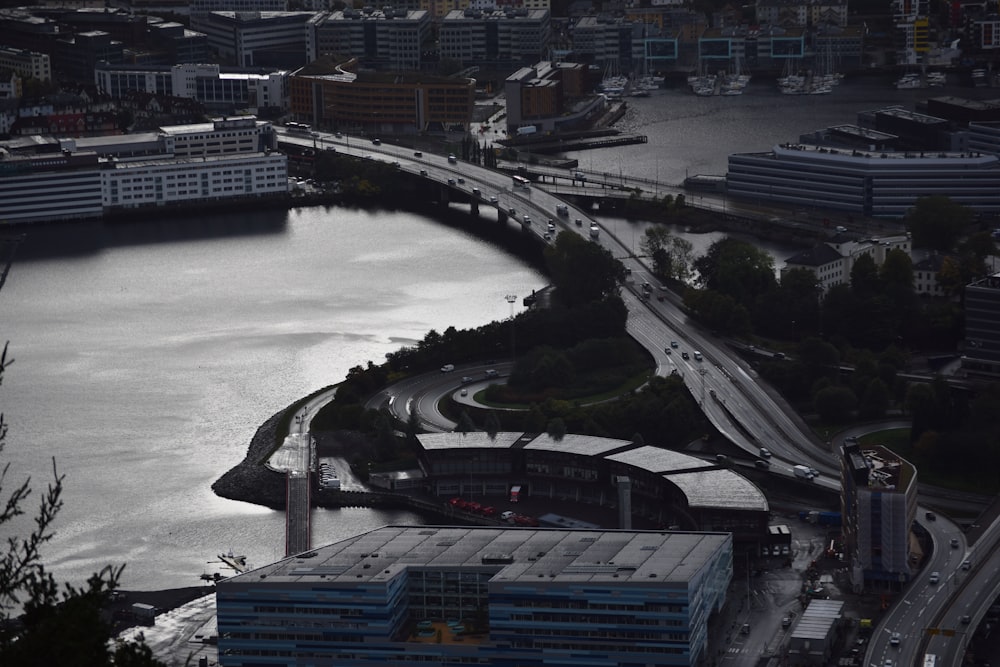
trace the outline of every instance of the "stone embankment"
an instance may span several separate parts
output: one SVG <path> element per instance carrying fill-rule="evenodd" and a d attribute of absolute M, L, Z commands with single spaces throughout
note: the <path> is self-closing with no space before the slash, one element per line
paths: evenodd
<path fill-rule="evenodd" d="M 212 485 L 213 491 L 220 497 L 262 505 L 275 509 L 284 509 L 286 504 L 286 488 L 285 475 L 267 469 L 264 463 L 274 449 L 277 436 L 277 427 L 287 410 L 283 410 L 270 418 L 262 424 L 252 438 L 245 457 L 241 462 L 227 472 Z"/>

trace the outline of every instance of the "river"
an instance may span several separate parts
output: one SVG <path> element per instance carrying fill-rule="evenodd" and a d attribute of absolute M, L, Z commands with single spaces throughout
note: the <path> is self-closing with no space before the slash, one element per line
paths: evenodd
<path fill-rule="evenodd" d="M 311 208 L 105 225 L 63 225 L 30 229 L 29 246 L 21 250 L 0 297 L 0 337 L 11 341 L 12 364 L 0 389 L 2 410 L 11 427 L 2 459 L 11 463 L 6 488 L 30 475 L 35 491 L 29 513 L 51 475 L 53 457 L 65 481 L 64 506 L 43 558 L 59 579 L 80 582 L 103 565 L 126 563 L 124 587 L 147 590 L 196 585 L 200 574 L 217 571 L 216 554 L 233 549 L 259 565 L 283 556 L 283 513 L 214 497 L 209 485 L 242 458 L 256 426 L 297 398 L 342 379 L 348 369 L 420 339 L 430 329 L 473 327 L 511 314 L 505 294 L 525 295 L 545 284 L 545 277 L 495 245 L 422 216 L 408 213 Z M 664 182 L 679 183 L 685 173 L 723 173 L 729 151 L 766 150 L 772 144 L 836 122 L 853 122 L 855 111 L 917 96 L 862 82 L 821 98 L 790 98 L 751 87 L 742 98 L 699 98 L 679 89 L 632 101 L 623 129 L 648 134 L 650 144 L 578 154 L 586 168 L 657 176 Z M 319 545 L 388 523 L 421 521 L 413 513 L 349 509 L 316 512 L 313 541 Z M 27 525 L 23 521 L 0 529 L 3 538 Z M 637 222 L 607 220 L 612 225 L 634 225 L 633 236 L 642 234 Z M 713 237 L 690 237 L 702 249 Z M 768 250 L 777 256 L 792 250 L 773 245 Z"/>

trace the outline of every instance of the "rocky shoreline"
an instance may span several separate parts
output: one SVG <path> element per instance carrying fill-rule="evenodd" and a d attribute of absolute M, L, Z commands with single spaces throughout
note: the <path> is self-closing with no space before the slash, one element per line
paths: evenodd
<path fill-rule="evenodd" d="M 286 487 L 284 475 L 267 469 L 264 463 L 275 447 L 278 426 L 288 409 L 286 408 L 273 415 L 259 427 L 250 442 L 246 455 L 242 461 L 221 476 L 211 487 L 214 493 L 221 497 L 261 505 L 278 510 L 284 510 L 286 505 Z"/>

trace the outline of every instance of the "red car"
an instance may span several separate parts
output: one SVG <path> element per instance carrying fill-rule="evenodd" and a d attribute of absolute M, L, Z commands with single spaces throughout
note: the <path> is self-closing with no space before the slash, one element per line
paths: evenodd
<path fill-rule="evenodd" d="M 518 515 L 514 517 L 514 521 L 515 525 L 524 526 L 537 527 L 541 524 L 535 518 L 528 516 L 522 515 Z"/>
<path fill-rule="evenodd" d="M 476 502 L 469 502 L 465 504 L 464 510 L 471 512 L 475 512 L 477 513 L 481 511 L 482 505 Z"/>
<path fill-rule="evenodd" d="M 456 498 L 451 498 L 448 502 L 454 507 L 461 510 L 465 510 L 468 505 L 467 501 L 459 497 L 454 497 Z"/>
<path fill-rule="evenodd" d="M 480 511 L 482 515 L 489 517 L 494 517 L 497 513 L 495 508 L 491 506 L 485 506 L 487 507 L 482 507 Z"/>

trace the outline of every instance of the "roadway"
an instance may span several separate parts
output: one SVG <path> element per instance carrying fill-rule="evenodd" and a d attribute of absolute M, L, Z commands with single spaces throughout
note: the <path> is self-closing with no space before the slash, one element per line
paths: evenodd
<path fill-rule="evenodd" d="M 801 464 L 817 469 L 820 473 L 813 483 L 839 495 L 839 459 L 828 443 L 821 442 L 782 399 L 764 388 L 750 364 L 687 318 L 677 297 L 660 286 L 648 267 L 624 244 L 601 226 L 597 241 L 631 271 L 631 280 L 621 294 L 628 309 L 627 331 L 654 356 L 657 375 L 665 376 L 677 371 L 716 429 L 755 459 L 763 446 L 770 451 L 769 472 L 794 477 L 792 465 Z M 479 187 L 481 198 L 502 211 L 512 207 L 523 216 L 526 212 L 540 223 L 527 229 L 541 237 L 545 231 L 544 221 L 551 217 L 558 230 L 585 235 L 590 224 L 597 224 L 587 213 L 537 186 L 522 190 L 509 185 L 508 177 L 495 171 L 463 162 L 454 165 L 443 156 L 416 154 L 410 149 L 324 135 L 317 138 L 300 138 L 299 143 L 331 148 L 354 156 L 397 162 L 397 167 L 472 195 L 472 188 Z M 929 563 L 879 627 L 866 655 L 871 667 L 883 667 L 891 652 L 888 642 L 890 631 L 905 634 L 897 655 L 905 661 L 892 667 L 912 664 L 910 652 L 928 626 L 924 619 L 943 613 L 955 618 L 952 608 L 969 610 L 969 615 L 980 619 L 990 601 L 966 599 L 964 595 L 942 595 L 942 591 L 952 591 L 951 584 L 933 589 L 934 595 L 919 586 L 932 571 L 953 573 L 958 555 L 949 548 L 935 548 Z M 422 427 L 433 431 L 450 430 L 455 425 L 441 415 L 436 405 L 442 396 L 459 388 L 450 373 L 434 381 L 428 374 L 395 385 L 374 401 L 387 404 L 396 416 L 407 419 L 411 408 L 415 408 Z M 963 557 L 967 550 L 956 526 L 942 519 L 929 529 L 936 542 L 957 532 Z M 979 555 L 985 561 L 972 572 L 993 572 L 994 556 L 987 565 L 985 552 Z M 485 368 L 471 366 L 455 370 L 459 378 Z M 556 216 L 556 207 L 564 203 L 570 208 L 568 216 Z M 942 656 L 942 664 L 957 665 L 957 661 Z M 570 222 L 578 218 L 585 222 L 580 227 Z M 641 286 L 647 282 L 653 290 L 647 293 Z M 872 661 L 881 657 L 882 666 Z"/>

